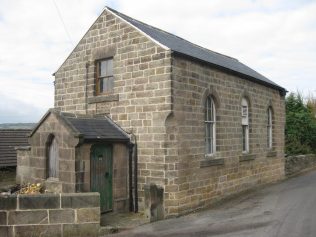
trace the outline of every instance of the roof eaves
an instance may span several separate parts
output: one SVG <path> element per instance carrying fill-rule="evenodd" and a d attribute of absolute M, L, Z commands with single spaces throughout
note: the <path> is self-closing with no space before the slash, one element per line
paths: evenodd
<path fill-rule="evenodd" d="M 111 124 L 124 134 L 127 139 L 130 139 L 130 135 L 117 124 L 110 118 L 109 117 L 105 115 L 104 118 Z"/>
<path fill-rule="evenodd" d="M 33 129 L 29 135 L 29 137 L 31 137 L 43 123 L 47 118 L 50 114 L 54 114 L 58 117 L 56 118 L 60 118 L 62 122 L 66 125 L 66 127 L 70 128 L 70 129 L 72 133 L 75 137 L 82 137 L 82 135 L 67 119 L 63 114 L 63 113 L 56 109 L 52 108 L 46 112 L 46 113 L 40 120 Z"/>
<path fill-rule="evenodd" d="M 150 36 L 140 29 L 130 22 L 126 20 L 120 16 L 115 12 L 116 11 L 108 7 L 105 7 L 105 9 L 118 18 L 132 27 L 138 31 L 149 39 L 154 42 L 161 47 L 166 50 L 170 50 L 170 48 L 156 40 Z"/>
<path fill-rule="evenodd" d="M 84 142 L 90 143 L 95 142 L 104 142 L 102 141 L 111 142 L 127 143 L 131 140 L 128 138 L 124 138 L 126 139 L 120 138 L 91 138 L 87 137 L 89 138 L 84 138 Z"/>
<path fill-rule="evenodd" d="M 240 76 L 248 80 L 271 88 L 279 90 L 280 94 L 284 96 L 288 91 L 284 88 L 275 84 L 271 84 L 269 83 L 252 76 L 236 71 L 220 65 L 211 63 L 207 61 L 203 60 L 199 58 L 194 57 L 190 55 L 175 51 L 172 51 L 173 54 L 184 57 L 193 59 L 214 67 L 215 68 L 220 69 L 234 75 Z"/>

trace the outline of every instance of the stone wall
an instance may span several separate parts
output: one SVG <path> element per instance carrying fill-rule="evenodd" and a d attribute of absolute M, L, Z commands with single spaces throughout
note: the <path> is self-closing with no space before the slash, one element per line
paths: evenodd
<path fill-rule="evenodd" d="M 284 98 L 278 91 L 236 76 L 214 69 L 210 66 L 175 56 L 111 13 L 105 10 L 92 26 L 63 64 L 55 73 L 55 107 L 63 111 L 84 114 L 107 114 L 126 131 L 133 134 L 138 148 L 138 191 L 140 210 L 144 209 L 144 185 L 153 183 L 165 190 L 164 203 L 165 216 L 177 215 L 203 207 L 223 197 L 263 183 L 275 181 L 284 178 Z M 217 152 L 215 157 L 204 157 L 204 119 L 203 106 L 205 97 L 211 93 L 217 100 Z M 114 77 L 114 93 L 95 95 L 95 60 L 113 57 Z M 241 124 L 241 100 L 244 95 L 250 101 L 250 154 L 242 155 Z M 267 116 L 266 111 L 270 105 L 273 109 L 273 149 L 267 149 Z"/>
<path fill-rule="evenodd" d="M 126 131 L 134 134 L 138 145 L 138 165 L 139 169 L 138 180 L 140 210 L 143 206 L 144 196 L 144 184 L 149 183 L 157 183 L 161 185 L 165 184 L 164 171 L 165 165 L 164 157 L 166 153 L 165 140 L 165 120 L 171 110 L 171 58 L 170 51 L 164 49 L 130 25 L 105 10 L 92 26 L 63 64 L 55 74 L 55 107 L 63 111 L 84 114 L 107 114 Z M 104 58 L 113 57 L 114 77 L 114 92 L 96 96 L 95 91 L 95 60 Z"/>
<path fill-rule="evenodd" d="M 0 237 L 28 237 L 33 236 L 62 237 L 72 236 L 76 237 L 80 236 L 84 237 L 92 236 L 90 237 L 98 236 L 98 232 L 100 227 L 100 218 L 99 193 L 74 193 L 70 194 L 50 194 L 28 195 L 6 196 L 0 196 Z"/>
<path fill-rule="evenodd" d="M 76 183 L 75 160 L 76 152 L 75 147 L 79 142 L 79 138 L 75 137 L 64 123 L 54 113 L 49 113 L 45 119 L 34 133 L 29 139 L 31 147 L 29 158 L 29 171 L 30 177 L 27 179 L 24 178 L 23 182 L 38 183 L 36 182 L 43 183 L 48 178 L 47 169 L 47 151 L 49 139 L 50 136 L 54 136 L 58 144 L 59 164 L 59 182 L 61 182 L 63 192 L 76 192 Z M 18 159 L 22 162 L 23 158 L 19 157 Z M 26 158 L 24 162 L 28 162 Z"/>
<path fill-rule="evenodd" d="M 285 159 L 285 174 L 289 176 L 295 174 L 296 174 L 304 170 L 309 169 L 316 167 L 316 155 L 314 154 L 309 154 L 307 155 L 303 155 L 287 156 Z"/>
<path fill-rule="evenodd" d="M 172 67 L 174 112 L 166 119 L 167 140 L 166 169 L 165 176 L 167 180 L 165 187 L 165 216 L 179 215 L 208 205 L 215 201 L 232 194 L 260 184 L 275 181 L 284 178 L 284 97 L 280 95 L 278 91 L 212 68 L 202 63 L 194 62 L 175 56 Z M 216 103 L 216 154 L 210 157 L 205 155 L 205 144 L 204 105 L 207 95 L 212 95 Z M 249 104 L 250 122 L 249 126 L 250 152 L 245 156 L 242 152 L 241 102 L 243 96 L 247 97 Z M 267 147 L 267 110 L 270 105 L 273 110 L 273 147 L 270 151 Z"/>

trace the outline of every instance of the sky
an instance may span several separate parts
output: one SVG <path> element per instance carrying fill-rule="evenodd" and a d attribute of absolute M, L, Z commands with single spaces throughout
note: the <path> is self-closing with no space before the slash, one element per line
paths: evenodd
<path fill-rule="evenodd" d="M 0 123 L 33 122 L 38 122 L 48 109 L 53 107 L 54 93 L 53 74 L 63 62 L 104 8 L 108 6 L 134 18 L 172 33 L 211 50 L 236 58 L 268 78 L 291 92 L 299 91 L 306 95 L 311 94 L 316 96 L 316 0 L 200 0 L 196 1 L 174 0 L 37 0 L 0 0 Z"/>

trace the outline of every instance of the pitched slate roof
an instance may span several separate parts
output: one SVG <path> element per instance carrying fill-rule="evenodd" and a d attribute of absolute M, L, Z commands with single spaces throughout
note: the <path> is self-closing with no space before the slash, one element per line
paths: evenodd
<path fill-rule="evenodd" d="M 59 120 L 63 122 L 65 126 L 69 128 L 73 135 L 82 138 L 86 141 L 92 141 L 90 140 L 99 141 L 122 141 L 126 142 L 129 141 L 129 137 L 127 133 L 110 119 L 109 117 L 105 116 L 100 116 L 94 117 L 87 115 L 81 115 L 77 114 L 60 112 L 59 110 L 55 109 L 49 109 L 47 113 L 43 117 L 35 127 L 29 136 L 32 136 L 36 131 L 45 121 L 47 117 L 51 114 L 55 114 Z"/>
<path fill-rule="evenodd" d="M 208 63 L 214 66 L 245 77 L 248 79 L 254 79 L 254 81 L 279 90 L 285 94 L 286 90 L 280 86 L 270 80 L 249 67 L 244 64 L 240 62 L 236 59 L 207 49 L 192 43 L 182 38 L 149 25 L 134 19 L 108 7 L 105 8 L 138 29 L 143 32 L 151 38 L 168 48 L 172 51 L 182 55 L 188 56 L 195 59 Z"/>
<path fill-rule="evenodd" d="M 32 129 L 0 129 L 0 167 L 16 166 L 17 164 L 17 154 L 15 148 L 15 147 L 22 146 L 29 146 L 28 139 L 28 135 L 30 134 L 31 130 Z"/>
<path fill-rule="evenodd" d="M 85 140 L 109 140 L 114 141 L 121 140 L 119 141 L 129 140 L 129 138 L 125 132 L 120 128 L 112 121 L 108 118 L 104 116 L 104 117 L 87 118 L 77 117 L 70 117 L 66 115 L 61 115 L 81 134 L 82 134 Z"/>

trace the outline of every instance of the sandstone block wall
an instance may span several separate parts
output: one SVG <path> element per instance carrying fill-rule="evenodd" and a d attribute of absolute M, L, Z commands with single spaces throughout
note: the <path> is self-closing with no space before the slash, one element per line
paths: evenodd
<path fill-rule="evenodd" d="M 135 136 L 138 149 L 138 190 L 140 210 L 144 208 L 144 185 L 154 183 L 164 190 L 164 208 L 165 216 L 179 215 L 208 205 L 218 199 L 256 185 L 281 179 L 284 175 L 284 130 L 284 99 L 278 91 L 215 69 L 207 65 L 181 58 L 164 49 L 135 29 L 106 10 L 99 17 L 56 73 L 55 78 L 55 107 L 67 112 L 86 114 L 107 114 L 122 128 Z M 217 151 L 214 157 L 204 157 L 204 98 L 211 93 L 217 100 Z M 114 92 L 100 95 L 95 95 L 95 60 L 113 57 L 114 73 Z M 249 99 L 250 119 L 250 154 L 242 155 L 241 122 L 241 100 L 244 95 Z M 266 126 L 268 105 L 273 107 L 273 150 L 267 150 Z"/>
<path fill-rule="evenodd" d="M 57 116 L 52 113 L 47 116 L 47 118 L 30 138 L 29 141 L 31 145 L 31 148 L 29 156 L 29 170 L 30 178 L 22 180 L 25 182 L 37 183 L 38 182 L 43 183 L 47 178 L 47 151 L 49 136 L 53 135 L 56 140 L 58 145 L 59 163 L 59 180 L 62 184 L 62 192 L 75 192 L 76 190 L 75 153 L 76 152 L 75 147 L 79 142 L 79 138 L 75 138 L 66 126 L 62 122 L 58 120 Z M 19 157 L 19 161 L 24 159 Z"/>
<path fill-rule="evenodd" d="M 75 193 L 71 194 L 51 194 L 29 195 L 5 196 L 0 196 L 0 237 L 18 237 L 41 236 L 56 237 L 61 236 L 66 237 L 89 236 L 93 237 L 98 236 L 98 232 L 100 227 L 100 216 L 99 193 Z"/>
<path fill-rule="evenodd" d="M 206 206 L 223 197 L 263 183 L 272 182 L 283 178 L 284 174 L 284 97 L 280 95 L 278 91 L 215 69 L 203 64 L 178 57 L 174 57 L 172 69 L 174 113 L 166 120 L 167 140 L 168 149 L 165 159 L 166 163 L 165 210 L 166 215 L 177 215 Z M 210 157 L 205 156 L 205 142 L 204 105 L 207 95 L 212 95 L 216 102 L 216 154 Z M 242 154 L 241 99 L 244 95 L 250 102 L 249 111 L 249 133 L 250 153 Z M 270 151 L 267 147 L 267 110 L 270 105 L 273 110 L 273 147 Z"/>
<path fill-rule="evenodd" d="M 44 183 L 45 188 L 50 192 L 57 193 L 86 192 L 90 192 L 91 174 L 91 168 L 90 164 L 91 154 L 91 148 L 96 141 L 89 143 L 82 143 L 83 140 L 74 135 L 66 125 L 64 120 L 54 113 L 49 113 L 41 123 L 30 139 L 31 147 L 20 147 L 18 151 L 17 182 L 21 184 L 26 183 Z M 129 186 L 128 177 L 129 172 L 128 168 L 129 156 L 127 144 L 116 142 L 112 142 L 113 168 L 113 212 L 125 212 L 129 210 Z M 50 136 L 54 136 L 57 141 L 58 148 L 57 151 L 59 163 L 57 168 L 59 173 L 57 178 L 51 178 L 47 177 L 48 170 L 48 156 L 47 152 L 49 145 Z"/>
<path fill-rule="evenodd" d="M 134 134 L 138 145 L 138 165 L 139 169 L 138 178 L 140 209 L 143 209 L 144 193 L 144 184 L 149 183 L 157 183 L 164 186 L 165 180 L 165 155 L 167 151 L 165 144 L 165 120 L 171 110 L 171 57 L 170 52 L 162 48 L 137 30 L 105 10 L 96 21 L 79 43 L 64 63 L 55 74 L 55 107 L 67 112 L 87 114 L 107 114 L 126 131 Z M 114 78 L 114 92 L 101 95 L 95 95 L 95 80 L 96 60 L 113 56 Z"/>

